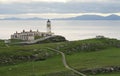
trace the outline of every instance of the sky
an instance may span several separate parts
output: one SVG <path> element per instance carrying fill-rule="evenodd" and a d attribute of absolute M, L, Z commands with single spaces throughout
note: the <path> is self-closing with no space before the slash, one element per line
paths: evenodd
<path fill-rule="evenodd" d="M 46 18 L 61 18 L 72 17 L 82 15 L 88 14 L 92 15 L 96 15 L 107 16 L 113 14 L 120 15 L 120 0 L 0 0 L 0 18 L 16 17 L 25 18 L 37 17 Z"/>

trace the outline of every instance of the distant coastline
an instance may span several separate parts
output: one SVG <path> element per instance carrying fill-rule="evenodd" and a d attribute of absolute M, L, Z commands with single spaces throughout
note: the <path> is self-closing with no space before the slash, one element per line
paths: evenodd
<path fill-rule="evenodd" d="M 93 15 L 85 15 L 73 17 L 65 18 L 54 18 L 50 20 L 120 20 L 120 16 L 112 14 L 112 15 L 107 16 Z M 12 17 L 8 17 L 10 18 L 6 18 L 0 19 L 1 20 L 48 20 L 44 18 L 35 17 L 29 18 L 24 18 Z"/>

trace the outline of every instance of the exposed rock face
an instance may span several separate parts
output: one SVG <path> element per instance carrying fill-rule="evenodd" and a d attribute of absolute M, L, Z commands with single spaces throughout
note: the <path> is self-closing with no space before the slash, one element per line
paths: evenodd
<path fill-rule="evenodd" d="M 7 55 L 6 54 L 0 55 L 0 66 L 3 65 L 10 65 L 24 62 L 33 61 L 41 61 L 45 60 L 49 57 L 51 57 L 51 54 L 50 54 L 46 51 L 39 50 L 35 51 L 29 51 L 29 50 L 25 52 L 25 49 L 24 52 L 19 52 L 19 54 L 14 54 L 14 53 Z M 28 51 L 31 52 L 33 53 L 27 53 Z M 17 51 L 16 53 L 18 53 Z M 22 50 L 21 49 L 21 51 L 22 51 Z"/>
<path fill-rule="evenodd" d="M 112 66 L 110 67 L 97 68 L 93 69 L 82 70 L 82 72 L 86 73 L 95 74 L 107 73 L 116 72 L 120 72 L 120 66 Z"/>
<path fill-rule="evenodd" d="M 84 73 L 88 76 L 91 75 L 91 76 L 94 75 L 107 73 L 116 72 L 120 72 L 120 66 L 112 66 L 110 67 L 97 68 L 93 69 L 86 69 L 81 71 L 82 70 L 78 70 L 80 71 Z M 43 75 L 46 76 L 80 76 L 72 72 L 68 71 L 60 71 L 62 72 L 51 73 L 47 75 Z"/>
<path fill-rule="evenodd" d="M 65 37 L 57 35 L 58 36 L 54 36 L 49 38 L 42 41 L 36 42 L 39 43 L 44 43 L 57 42 L 62 42 L 67 41 Z"/>

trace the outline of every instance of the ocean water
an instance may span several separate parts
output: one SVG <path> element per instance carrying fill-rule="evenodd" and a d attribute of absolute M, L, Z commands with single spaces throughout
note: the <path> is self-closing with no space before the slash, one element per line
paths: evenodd
<path fill-rule="evenodd" d="M 102 35 L 107 37 L 120 39 L 120 21 L 114 21 L 116 20 L 112 21 L 111 20 L 105 21 L 100 20 L 102 21 L 97 20 L 91 21 L 75 20 L 51 20 L 52 26 L 52 32 L 53 32 L 57 35 L 61 35 L 66 37 L 66 39 L 71 40 L 80 40 L 84 39 L 93 38 L 98 35 Z M 14 21 L 6 20 L 1 20 L 0 23 L 0 39 L 9 39 L 11 34 L 15 33 L 16 31 L 21 32 L 22 32 L 23 29 L 27 31 L 31 30 L 36 31 L 37 29 L 42 32 L 46 32 L 46 21 L 44 20 L 24 20 L 26 21 L 18 20 L 12 20 Z"/>

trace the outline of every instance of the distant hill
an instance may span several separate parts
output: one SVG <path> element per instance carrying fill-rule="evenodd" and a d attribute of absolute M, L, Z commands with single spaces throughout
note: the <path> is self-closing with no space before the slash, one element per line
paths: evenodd
<path fill-rule="evenodd" d="M 104 18 L 104 16 L 94 15 L 85 15 L 73 17 L 67 18 L 55 18 L 51 20 L 120 20 L 120 16 L 116 15 L 112 14 L 114 15 L 105 16 Z M 8 18 L 0 19 L 1 20 L 45 20 L 47 19 L 37 17 L 29 18 L 23 18 L 11 17 L 12 18 Z"/>
<path fill-rule="evenodd" d="M 116 15 L 111 15 L 107 16 L 103 17 L 105 16 L 93 15 L 84 15 L 75 17 L 67 18 L 59 18 L 55 20 L 120 20 L 120 16 Z"/>

